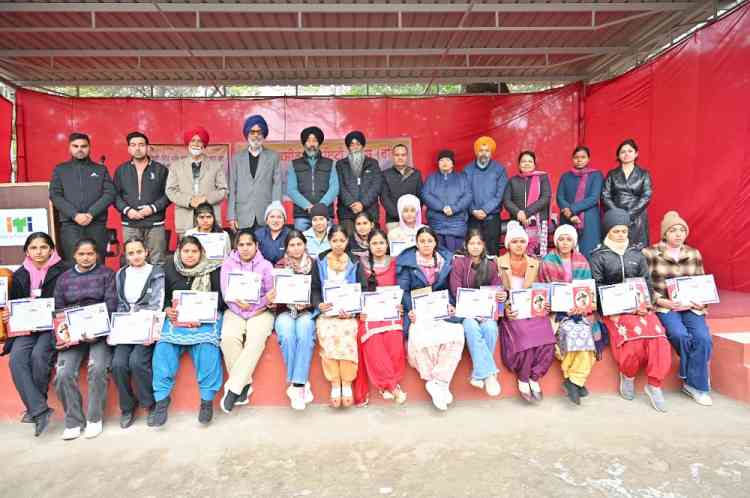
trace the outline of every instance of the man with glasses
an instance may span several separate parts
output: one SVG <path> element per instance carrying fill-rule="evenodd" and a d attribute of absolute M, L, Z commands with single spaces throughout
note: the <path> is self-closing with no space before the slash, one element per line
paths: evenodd
<path fill-rule="evenodd" d="M 232 158 L 229 174 L 228 218 L 230 227 L 234 229 L 252 228 L 265 225 L 265 209 L 272 201 L 282 201 L 282 181 L 279 154 L 262 146 L 269 132 L 268 126 L 264 118 L 259 115 L 254 115 L 247 118 L 243 127 L 243 134 L 248 143 L 248 149 L 239 152 Z"/>

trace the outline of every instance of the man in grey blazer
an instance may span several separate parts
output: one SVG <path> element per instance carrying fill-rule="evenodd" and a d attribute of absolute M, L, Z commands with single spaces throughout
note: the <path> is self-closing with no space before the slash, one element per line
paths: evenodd
<path fill-rule="evenodd" d="M 246 119 L 243 128 L 243 134 L 248 142 L 248 149 L 239 152 L 233 156 L 230 166 L 229 179 L 228 216 L 229 224 L 233 229 L 254 228 L 265 225 L 264 213 L 267 207 L 272 201 L 281 201 L 282 195 L 282 180 L 279 156 L 276 152 L 263 147 L 263 141 L 268 135 L 268 125 L 261 115 L 253 115 Z"/>

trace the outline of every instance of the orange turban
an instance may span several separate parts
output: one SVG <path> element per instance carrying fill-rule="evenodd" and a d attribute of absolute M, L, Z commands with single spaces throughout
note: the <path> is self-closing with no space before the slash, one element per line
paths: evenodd
<path fill-rule="evenodd" d="M 496 142 L 491 137 L 483 136 L 479 138 L 474 142 L 474 151 L 476 156 L 479 152 L 480 148 L 484 145 L 488 145 L 492 154 L 494 155 L 496 148 Z"/>

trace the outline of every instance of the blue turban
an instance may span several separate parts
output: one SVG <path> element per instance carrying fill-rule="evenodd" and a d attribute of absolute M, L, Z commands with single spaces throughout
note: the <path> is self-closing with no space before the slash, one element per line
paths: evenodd
<path fill-rule="evenodd" d="M 244 123 L 243 128 L 243 135 L 246 139 L 250 131 L 253 126 L 257 125 L 261 128 L 263 137 L 266 138 L 269 132 L 268 126 L 264 118 L 260 115 L 252 115 L 247 118 Z"/>

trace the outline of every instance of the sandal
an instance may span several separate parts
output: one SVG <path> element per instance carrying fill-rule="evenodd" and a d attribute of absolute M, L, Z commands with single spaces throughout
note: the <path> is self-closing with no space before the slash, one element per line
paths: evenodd
<path fill-rule="evenodd" d="M 354 404 L 353 393 L 351 384 L 343 385 L 342 383 L 341 394 L 341 402 L 344 407 L 350 407 Z"/>
<path fill-rule="evenodd" d="M 333 408 L 340 408 L 342 401 L 341 396 L 342 392 L 340 384 L 332 384 L 331 395 L 330 401 Z"/>
<path fill-rule="evenodd" d="M 393 392 L 394 397 L 397 404 L 402 404 L 406 401 L 407 397 L 407 396 L 406 392 L 401 389 L 400 385 L 397 385 Z"/>

